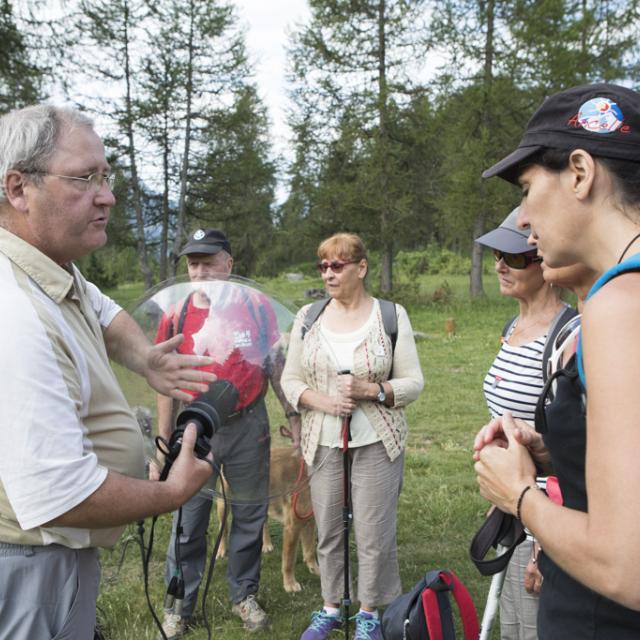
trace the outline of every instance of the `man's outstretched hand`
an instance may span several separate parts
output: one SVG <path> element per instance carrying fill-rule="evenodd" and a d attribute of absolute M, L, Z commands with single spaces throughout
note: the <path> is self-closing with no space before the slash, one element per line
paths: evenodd
<path fill-rule="evenodd" d="M 195 368 L 212 364 L 214 360 L 208 356 L 188 355 L 177 353 L 176 350 L 182 342 L 184 338 L 183 334 L 178 334 L 169 340 L 150 346 L 148 350 L 144 372 L 144 376 L 151 387 L 161 394 L 182 401 L 190 401 L 193 397 L 183 390 L 187 389 L 201 393 L 207 391 L 209 384 L 217 379 L 214 374 Z"/>

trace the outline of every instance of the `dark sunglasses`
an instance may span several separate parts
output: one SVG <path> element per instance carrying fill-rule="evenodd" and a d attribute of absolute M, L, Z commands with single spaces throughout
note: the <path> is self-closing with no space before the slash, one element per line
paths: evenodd
<path fill-rule="evenodd" d="M 508 267 L 515 269 L 525 269 L 529 264 L 542 262 L 542 257 L 529 253 L 509 253 L 494 249 L 493 254 L 497 263 L 502 258 Z"/>
<path fill-rule="evenodd" d="M 332 261 L 323 260 L 323 261 L 317 263 L 317 268 L 322 274 L 326 273 L 329 268 L 335 273 L 341 273 L 346 265 L 351 264 L 355 264 L 361 262 L 358 260 L 344 261 L 340 261 L 336 260 Z"/>

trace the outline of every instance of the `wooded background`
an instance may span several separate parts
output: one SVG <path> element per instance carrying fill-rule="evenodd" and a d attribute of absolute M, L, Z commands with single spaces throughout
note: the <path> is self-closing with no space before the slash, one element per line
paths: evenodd
<path fill-rule="evenodd" d="M 250 277 L 268 276 L 313 262 L 318 241 L 339 230 L 357 231 L 376 255 L 376 291 L 393 294 L 393 262 L 413 251 L 417 269 L 428 270 L 436 254 L 453 251 L 469 271 L 471 296 L 482 296 L 482 253 L 472 239 L 498 223 L 518 201 L 518 192 L 501 180 L 481 181 L 480 172 L 514 148 L 529 117 L 546 95 L 581 82 L 607 81 L 640 87 L 640 0 L 309 0 L 310 20 L 292 28 L 288 45 L 290 158 L 277 157 L 273 152 L 270 121 L 256 88 L 235 3 L 218 0 L 58 0 L 0 0 L 0 113 L 42 100 L 70 101 L 108 125 L 107 151 L 117 177 L 108 246 L 85 259 L 80 267 L 101 287 L 142 280 L 147 287 L 176 273 L 176 254 L 191 229 L 201 226 L 221 226 L 231 238 L 237 273 Z M 276 197 L 277 184 L 286 197 L 281 203 Z"/>

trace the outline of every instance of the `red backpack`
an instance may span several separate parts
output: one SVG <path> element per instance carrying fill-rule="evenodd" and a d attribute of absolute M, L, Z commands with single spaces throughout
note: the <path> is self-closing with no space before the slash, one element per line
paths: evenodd
<path fill-rule="evenodd" d="M 479 626 L 475 606 L 466 588 L 452 570 L 435 570 L 429 572 L 415 585 L 411 591 L 396 598 L 386 609 L 382 618 L 382 629 L 385 640 L 455 640 L 455 631 L 450 600 L 451 593 L 459 610 L 464 632 L 464 640 L 479 640 Z"/>

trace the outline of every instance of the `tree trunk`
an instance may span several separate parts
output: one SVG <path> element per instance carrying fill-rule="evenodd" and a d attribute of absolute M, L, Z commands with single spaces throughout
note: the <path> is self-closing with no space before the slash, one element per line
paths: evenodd
<path fill-rule="evenodd" d="M 473 243 L 471 258 L 470 287 L 470 294 L 472 298 L 478 298 L 486 295 L 483 288 L 482 271 L 482 263 L 483 247 L 474 241 Z M 484 233 L 485 219 L 485 212 L 483 208 L 477 215 L 474 225 L 473 237 L 476 238 Z"/>
<path fill-rule="evenodd" d="M 128 3 L 124 1 L 124 43 L 125 65 L 126 98 L 126 133 L 128 141 L 128 152 L 130 164 L 134 208 L 136 219 L 136 238 L 140 267 L 143 278 L 145 289 L 150 289 L 153 285 L 153 277 L 149 265 L 145 234 L 142 200 L 138 174 L 133 125 L 133 115 L 131 91 L 131 77 L 129 43 L 129 16 Z"/>
<path fill-rule="evenodd" d="M 392 291 L 393 261 L 393 241 L 390 239 L 384 242 L 381 254 L 380 277 L 380 289 L 382 294 L 388 294 Z"/>
<path fill-rule="evenodd" d="M 387 122 L 388 92 L 386 70 L 386 5 L 385 0 L 380 0 L 378 4 L 378 108 L 379 130 L 379 149 L 381 165 L 380 196 L 380 225 L 381 241 L 380 290 L 382 294 L 390 294 L 393 287 L 393 253 L 392 230 L 390 223 L 392 215 L 388 192 L 389 178 L 389 158 Z"/>
<path fill-rule="evenodd" d="M 491 129 L 492 117 L 491 111 L 492 105 L 492 89 L 494 46 L 495 0 L 488 0 L 486 7 L 486 31 L 483 80 L 483 101 L 481 117 L 481 133 L 483 141 L 483 166 L 487 166 L 488 158 L 487 147 Z M 472 298 L 477 298 L 485 295 L 482 278 L 482 247 L 474 242 L 472 250 L 472 261 L 470 277 L 470 294 Z M 473 239 L 483 234 L 487 216 L 487 206 L 482 206 L 478 211 L 474 225 Z M 479 200 L 484 203 L 488 200 L 486 195 Z M 484 183 L 480 188 L 485 191 Z"/>
<path fill-rule="evenodd" d="M 168 278 L 168 267 L 167 263 L 169 228 L 169 139 L 168 104 L 163 105 L 164 110 L 163 119 L 162 149 L 163 157 L 163 189 L 162 212 L 161 229 L 160 250 L 160 280 L 163 281 Z"/>
<path fill-rule="evenodd" d="M 192 119 L 193 83 L 193 68 L 194 46 L 193 42 L 194 32 L 194 0 L 189 3 L 190 15 L 190 24 L 188 46 L 188 57 L 186 92 L 186 107 L 184 143 L 180 180 L 180 191 L 176 224 L 176 232 L 169 267 L 171 276 L 175 276 L 180 249 L 183 241 L 186 236 L 185 230 L 187 184 L 189 168 Z"/>

